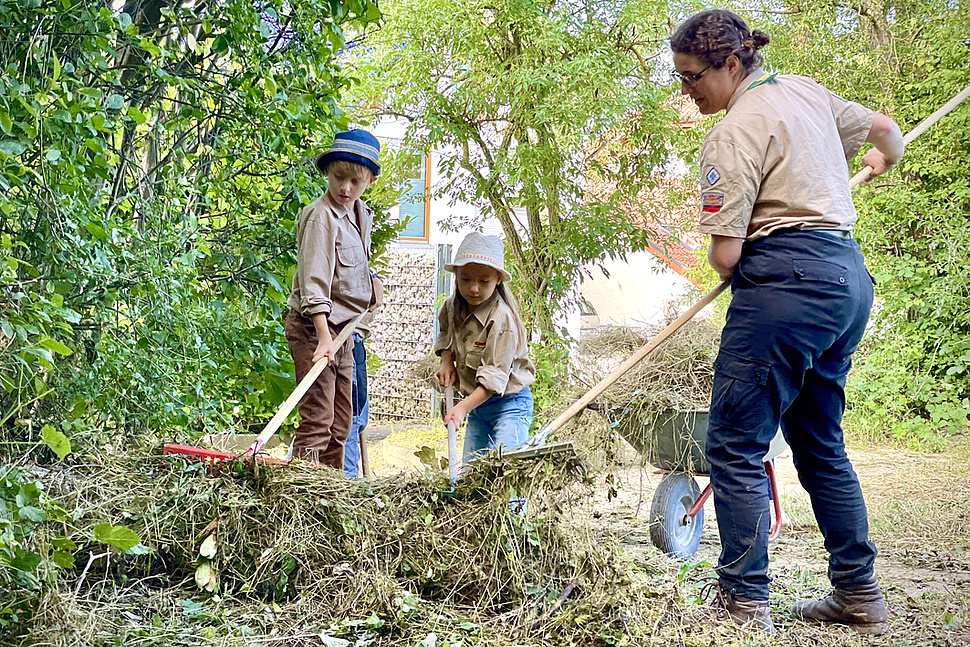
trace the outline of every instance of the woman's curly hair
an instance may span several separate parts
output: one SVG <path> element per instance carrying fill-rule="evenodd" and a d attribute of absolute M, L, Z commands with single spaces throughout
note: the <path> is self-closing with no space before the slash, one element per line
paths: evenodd
<path fill-rule="evenodd" d="M 769 43 L 770 39 L 768 35 L 759 30 L 750 31 L 744 20 L 734 13 L 726 10 L 707 10 L 694 15 L 681 24 L 669 41 L 672 52 L 698 56 L 717 69 L 721 68 L 732 54 L 738 57 L 745 70 L 749 72 L 760 66 L 764 62 L 759 50 Z"/>

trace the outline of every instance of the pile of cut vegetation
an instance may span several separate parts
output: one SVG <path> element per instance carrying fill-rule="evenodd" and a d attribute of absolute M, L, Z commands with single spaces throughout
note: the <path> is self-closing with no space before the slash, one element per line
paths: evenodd
<path fill-rule="evenodd" d="M 477 462 L 454 483 L 435 473 L 350 482 L 333 470 L 304 467 L 233 466 L 212 474 L 205 466 L 163 456 L 108 457 L 49 476 L 49 490 L 67 512 L 64 531 L 78 544 L 76 567 L 48 590 L 19 639 L 20 644 L 77 645 L 279 644 L 342 647 L 376 645 L 605 645 L 640 640 L 639 644 L 665 644 L 684 631 L 697 607 L 686 603 L 691 590 L 676 577 L 676 567 L 660 555 L 635 558 L 624 554 L 612 538 L 587 526 L 588 517 L 575 511 L 589 501 L 591 483 L 579 461 L 560 457 L 510 462 L 494 457 Z M 141 542 L 136 549 L 104 555 L 104 545 L 93 542 L 91 528 L 107 519 L 136 533 Z M 526 513 L 510 510 L 510 498 L 527 497 Z"/>
<path fill-rule="evenodd" d="M 715 360 L 719 348 L 720 328 L 716 323 L 705 319 L 695 319 L 686 323 L 643 360 L 631 369 L 599 398 L 613 409 L 620 409 L 644 417 L 663 409 L 689 410 L 707 407 L 710 402 Z M 598 382 L 643 346 L 650 342 L 663 327 L 643 329 L 616 327 L 585 337 L 580 344 L 580 375 L 582 380 L 592 383 Z"/>
<path fill-rule="evenodd" d="M 720 329 L 716 323 L 703 319 L 694 319 L 684 325 L 620 378 L 598 398 L 594 406 L 605 414 L 614 428 L 635 447 L 654 462 L 658 453 L 679 455 L 693 455 L 695 463 L 702 460 L 702 444 L 690 436 L 698 415 L 704 415 L 710 402 L 715 362 L 719 347 Z M 590 386 L 599 382 L 658 334 L 664 325 L 655 328 L 641 329 L 613 327 L 585 337 L 580 344 L 577 374 L 579 381 Z M 706 428 L 706 422 L 696 422 Z"/>

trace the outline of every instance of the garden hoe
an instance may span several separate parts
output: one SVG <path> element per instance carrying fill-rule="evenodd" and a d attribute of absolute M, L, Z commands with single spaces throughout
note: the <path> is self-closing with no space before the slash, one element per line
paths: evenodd
<path fill-rule="evenodd" d="M 575 448 L 571 442 L 562 442 L 546 445 L 545 441 L 548 436 L 559 429 L 584 409 L 593 400 L 649 354 L 671 335 L 724 291 L 730 282 L 724 281 L 705 296 L 675 321 L 668 326 L 656 336 L 554 420 L 543 428 L 528 441 L 517 448 L 502 454 L 507 458 L 525 458 L 556 453 L 575 455 Z M 952 110 L 970 95 L 970 85 L 943 106 L 928 117 L 904 137 L 904 144 L 908 144 Z M 853 188 L 869 178 L 872 168 L 866 167 L 851 178 L 849 186 Z"/>
<path fill-rule="evenodd" d="M 325 358 L 314 364 L 310 371 L 296 387 L 262 431 L 249 449 L 243 454 L 172 444 L 165 444 L 162 454 L 179 454 L 189 456 L 196 460 L 209 464 L 218 469 L 223 461 L 235 459 L 254 459 L 263 464 L 288 464 L 287 460 L 258 455 L 260 451 L 281 426 L 290 413 L 310 387 L 330 362 Z M 364 311 L 342 329 L 334 341 L 334 348 L 339 350 L 369 311 Z"/>

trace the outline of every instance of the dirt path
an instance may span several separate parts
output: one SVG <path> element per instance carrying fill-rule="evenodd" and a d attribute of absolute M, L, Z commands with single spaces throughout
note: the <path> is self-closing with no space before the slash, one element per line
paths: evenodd
<path fill-rule="evenodd" d="M 855 450 L 849 452 L 861 481 L 869 509 L 872 539 L 880 549 L 876 572 L 889 597 L 893 618 L 889 635 L 860 644 L 970 646 L 970 466 L 960 454 L 931 455 L 892 450 Z M 770 548 L 771 565 L 774 609 L 784 611 L 795 598 L 824 594 L 829 586 L 826 575 L 827 557 L 806 493 L 799 485 L 789 453 L 775 461 L 783 506 L 793 523 Z M 603 528 L 621 538 L 631 551 L 654 551 L 649 534 L 650 501 L 661 477 L 650 465 L 632 467 L 616 472 L 617 495 L 609 501 L 610 485 L 602 477 L 597 484 L 594 512 Z M 689 563 L 695 565 L 697 574 L 710 573 L 710 565 L 716 564 L 720 550 L 713 501 L 707 501 L 700 547 Z M 703 488 L 708 480 L 698 476 L 698 485 Z"/>
<path fill-rule="evenodd" d="M 773 614 L 782 632 L 777 645 L 892 645 L 970 647 L 970 447 L 943 454 L 921 454 L 893 449 L 853 449 L 848 452 L 862 483 L 869 512 L 872 539 L 880 550 L 876 571 L 889 599 L 892 617 L 888 636 L 861 638 L 838 629 L 822 629 L 792 620 L 788 612 L 795 599 L 825 595 L 830 587 L 826 575 L 827 557 L 806 493 L 801 489 L 789 453 L 775 460 L 782 503 L 793 524 L 770 546 Z M 661 477 L 652 466 L 640 464 L 639 457 L 627 446 L 621 453 L 626 466 L 598 476 L 585 524 L 616 537 L 634 554 L 656 556 L 649 529 L 651 501 Z M 421 446 L 431 445 L 444 454 L 445 436 L 437 426 L 403 424 L 375 430 L 370 442 L 377 475 L 424 468 L 412 453 Z M 702 579 L 710 576 L 720 550 L 713 501 L 707 501 L 701 544 L 696 554 L 679 568 L 684 577 Z M 696 478 L 702 489 L 708 482 L 703 477 Z"/>

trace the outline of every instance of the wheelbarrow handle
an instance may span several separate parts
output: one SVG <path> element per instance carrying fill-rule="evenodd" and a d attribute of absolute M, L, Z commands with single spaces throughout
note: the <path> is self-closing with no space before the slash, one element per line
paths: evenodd
<path fill-rule="evenodd" d="M 293 409 L 302 398 L 329 363 L 326 357 L 314 364 L 308 373 L 299 383 L 289 397 L 285 400 L 271 420 L 267 424 L 244 456 L 248 457 L 253 456 L 259 452 L 272 436 L 276 433 Z M 334 341 L 335 352 L 344 344 L 369 311 L 364 311 L 342 329 Z"/>
<path fill-rule="evenodd" d="M 550 423 L 543 428 L 520 448 L 524 449 L 541 445 L 547 436 L 560 428 L 579 413 L 585 409 L 588 404 L 625 374 L 681 327 L 708 305 L 728 287 L 730 281 L 724 281 L 708 293 L 677 319 L 625 361 L 616 369 L 592 388 L 588 392 Z"/>

